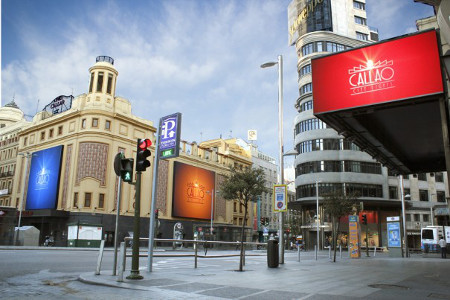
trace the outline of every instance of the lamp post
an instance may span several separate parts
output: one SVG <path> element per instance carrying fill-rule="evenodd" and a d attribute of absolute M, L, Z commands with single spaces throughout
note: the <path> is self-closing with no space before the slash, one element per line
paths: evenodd
<path fill-rule="evenodd" d="M 401 198 L 402 210 L 402 219 L 403 231 L 405 247 L 405 256 L 408 257 L 409 257 L 409 252 L 408 248 L 407 235 L 406 218 L 405 211 L 405 197 L 410 197 L 410 195 L 406 195 L 404 194 L 403 175 L 399 175 L 400 185 Z"/>
<path fill-rule="evenodd" d="M 319 192 L 318 183 L 321 182 L 317 180 L 315 181 L 316 189 L 316 228 L 317 234 L 315 258 L 316 260 L 318 259 L 319 241 L 319 220 Z"/>
<path fill-rule="evenodd" d="M 279 146 L 279 153 L 280 175 L 280 184 L 284 184 L 284 173 L 283 150 L 283 62 L 282 57 L 280 54 L 278 57 L 278 62 L 268 62 L 261 65 L 261 68 L 266 68 L 278 65 L 278 124 Z M 280 211 L 279 214 L 279 263 L 284 265 L 284 246 L 283 223 L 283 212 Z"/>
<path fill-rule="evenodd" d="M 19 216 L 18 220 L 17 233 L 15 230 L 15 236 L 14 241 L 15 239 L 15 245 L 17 246 L 19 242 L 19 236 L 21 224 L 21 222 L 23 207 L 25 199 L 25 184 L 28 166 L 28 159 L 33 155 L 29 152 L 25 152 L 23 153 L 19 153 L 20 156 L 24 156 L 25 158 L 24 173 L 23 180 L 22 184 L 23 184 L 22 194 L 21 201 L 19 208 Z"/>
<path fill-rule="evenodd" d="M 211 194 L 211 210 L 210 227 L 210 232 L 211 238 L 212 240 L 213 228 L 213 219 L 214 203 L 214 189 L 210 190 L 212 191 L 205 191 L 209 194 Z"/>

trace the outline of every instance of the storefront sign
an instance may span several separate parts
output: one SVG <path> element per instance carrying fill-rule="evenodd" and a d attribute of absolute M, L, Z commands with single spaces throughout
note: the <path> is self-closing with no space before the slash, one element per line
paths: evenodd
<path fill-rule="evenodd" d="M 314 113 L 318 114 L 402 100 L 443 93 L 443 84 L 436 31 L 432 30 L 425 32 L 387 41 L 340 53 L 317 58 L 312 60 L 312 76 L 314 107 Z"/>

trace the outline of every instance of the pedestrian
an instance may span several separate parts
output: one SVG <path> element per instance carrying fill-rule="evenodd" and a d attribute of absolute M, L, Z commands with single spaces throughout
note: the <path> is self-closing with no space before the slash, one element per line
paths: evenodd
<path fill-rule="evenodd" d="M 438 241 L 440 248 L 441 246 L 441 258 L 446 258 L 446 248 L 447 244 L 444 238 L 442 237 L 444 236 L 441 236 L 439 242 Z"/>

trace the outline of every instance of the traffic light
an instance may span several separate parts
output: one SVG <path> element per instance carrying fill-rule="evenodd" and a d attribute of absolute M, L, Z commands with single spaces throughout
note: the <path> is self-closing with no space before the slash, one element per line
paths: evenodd
<path fill-rule="evenodd" d="M 367 225 L 367 216 L 368 215 L 364 214 L 362 216 L 362 223 L 365 225 Z"/>
<path fill-rule="evenodd" d="M 136 164 L 136 171 L 138 172 L 145 171 L 147 167 L 151 165 L 149 160 L 146 159 L 151 155 L 151 151 L 147 149 L 152 145 L 152 143 L 150 139 L 138 139 L 137 142 Z"/>
<path fill-rule="evenodd" d="M 154 213 L 155 219 L 158 219 L 158 215 L 159 211 L 158 209 L 155 209 Z"/>
<path fill-rule="evenodd" d="M 121 177 L 124 182 L 132 182 L 133 166 L 134 160 L 131 158 L 122 158 L 120 162 L 120 175 Z"/>

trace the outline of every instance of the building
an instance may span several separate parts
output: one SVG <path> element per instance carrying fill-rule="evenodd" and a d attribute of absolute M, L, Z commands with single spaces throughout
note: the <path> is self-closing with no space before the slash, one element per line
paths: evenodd
<path fill-rule="evenodd" d="M 46 236 L 52 235 L 57 246 L 69 245 L 69 228 L 91 227 L 101 231 L 107 246 L 113 246 L 117 209 L 120 213 L 118 235 L 119 241 L 133 232 L 135 186 L 123 182 L 118 196 L 118 178 L 114 171 L 114 159 L 120 151 L 128 158 L 135 158 L 137 138 L 148 138 L 154 142 L 156 130 L 152 122 L 133 115 L 130 102 L 126 99 L 115 95 L 118 73 L 110 56 L 99 56 L 89 71 L 90 80 L 87 93 L 77 96 L 58 96 L 28 123 L 22 120 L 24 114 L 12 104 L 2 108 L 1 131 L 1 168 L 11 178 L 2 181 L 9 193 L 0 199 L 8 214 L 14 216 L 22 210 L 22 225 L 31 225 L 40 230 L 40 245 Z M 204 238 L 234 241 L 240 238 L 240 229 L 243 221 L 233 201 L 226 201 L 217 192 L 231 165 L 240 169 L 252 166 L 251 155 L 234 142 L 219 139 L 198 144 L 181 141 L 179 158 L 160 161 L 159 167 L 156 212 L 150 211 L 154 162 L 142 174 L 141 205 L 141 237 L 148 237 L 150 214 L 158 217 L 156 233 L 159 238 L 174 238 L 174 227 L 181 227 L 184 239 L 193 239 L 195 232 Z M 4 119 L 2 115 L 12 115 L 14 120 Z M 248 231 L 250 233 L 252 221 L 248 220 Z M 150 160 L 154 160 L 154 146 Z"/>
<path fill-rule="evenodd" d="M 302 226 L 307 247 L 312 248 L 316 241 L 316 213 L 315 209 L 316 201 L 320 202 L 320 195 L 328 191 L 338 189 L 348 192 L 357 192 L 360 196 L 359 215 L 366 214 L 368 219 L 369 246 L 387 246 L 386 229 L 386 216 L 401 216 L 401 196 L 400 179 L 353 143 L 313 116 L 313 100 L 310 62 L 312 58 L 361 46 L 378 40 L 377 30 L 367 26 L 366 11 L 366 3 L 362 0 L 323 0 L 311 1 L 293 0 L 288 9 L 290 43 L 295 46 L 298 55 L 299 97 L 295 104 L 298 114 L 295 119 L 295 144 L 298 154 L 295 161 L 296 173 L 296 201 L 290 206 L 302 210 Z M 403 185 L 406 202 L 406 222 L 408 234 L 408 244 L 410 248 L 420 248 L 420 228 L 429 225 L 448 224 L 448 185 L 446 173 L 435 173 L 405 175 Z M 417 1 L 433 5 L 444 27 L 441 31 L 441 39 L 443 43 L 443 54 L 448 50 L 448 21 L 441 15 L 448 15 L 448 3 L 444 1 Z M 322 228 L 320 241 L 321 247 L 330 229 L 326 214 L 320 205 L 318 216 Z M 417 25 L 419 30 L 436 27 L 436 16 L 418 21 Z M 348 223 L 346 219 L 342 224 L 341 241 L 344 245 L 348 231 Z M 362 230 L 362 240 L 366 239 L 365 230 Z M 315 194 L 318 186 L 319 194 Z"/>

